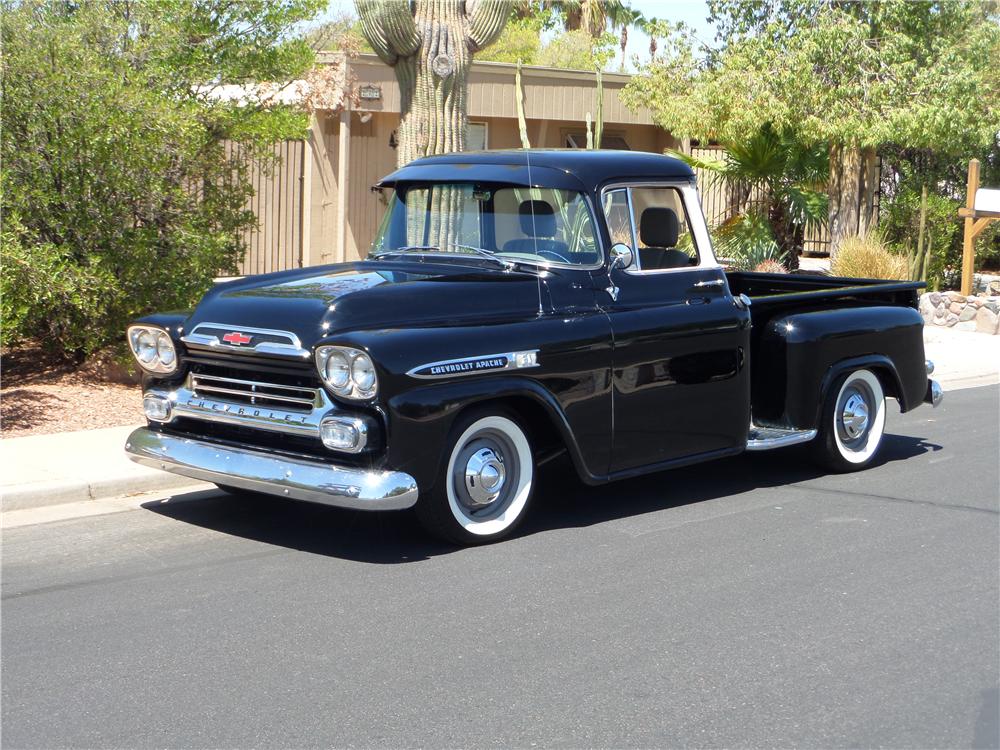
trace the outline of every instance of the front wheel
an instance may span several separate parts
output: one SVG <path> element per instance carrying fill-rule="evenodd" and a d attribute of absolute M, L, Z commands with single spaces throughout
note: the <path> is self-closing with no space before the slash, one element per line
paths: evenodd
<path fill-rule="evenodd" d="M 828 393 L 824 404 L 819 432 L 813 444 L 815 457 L 826 467 L 838 472 L 850 472 L 864 469 L 874 461 L 881 446 L 884 433 L 886 415 L 884 391 L 878 378 L 871 370 L 861 369 L 849 373 L 838 379 Z"/>
<path fill-rule="evenodd" d="M 447 461 L 432 490 L 420 499 L 416 507 L 418 518 L 430 532 L 449 541 L 464 545 L 483 544 L 498 540 L 509 534 L 523 518 L 534 488 L 534 461 L 527 435 L 515 419 L 503 413 L 478 411 L 459 419 L 451 433 L 447 449 Z"/>

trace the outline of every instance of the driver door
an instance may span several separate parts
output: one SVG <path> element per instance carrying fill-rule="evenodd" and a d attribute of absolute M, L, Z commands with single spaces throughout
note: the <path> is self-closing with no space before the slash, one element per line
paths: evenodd
<path fill-rule="evenodd" d="M 664 183 L 623 186 L 604 191 L 602 203 L 611 241 L 627 244 L 634 252 L 631 266 L 610 270 L 611 291 L 603 299 L 602 307 L 609 316 L 614 340 L 612 366 L 614 428 L 611 473 L 628 473 L 647 467 L 681 461 L 691 457 L 734 452 L 745 446 L 749 417 L 749 383 L 746 360 L 749 349 L 750 312 L 733 299 L 723 270 L 692 232 L 689 210 L 699 210 L 693 185 Z"/>

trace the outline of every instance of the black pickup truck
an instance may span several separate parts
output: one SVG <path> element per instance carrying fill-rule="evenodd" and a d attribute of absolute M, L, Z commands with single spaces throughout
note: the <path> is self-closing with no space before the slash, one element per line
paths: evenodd
<path fill-rule="evenodd" d="M 389 205 L 368 259 L 360 262 L 282 272 L 217 284 L 189 313 L 149 315 L 128 327 L 127 339 L 143 372 L 144 409 L 149 424 L 131 434 L 125 448 L 134 461 L 239 490 L 357 509 L 413 509 L 430 531 L 463 545 L 493 541 L 510 533 L 528 510 L 540 464 L 565 451 L 582 481 L 595 484 L 742 453 L 808 443 L 813 455 L 833 472 L 860 470 L 875 461 L 884 434 L 887 396 L 904 412 L 943 397 L 924 355 L 917 283 L 725 271 L 714 256 L 691 169 L 676 159 L 643 152 L 531 150 L 456 154 L 417 160 L 378 183 Z"/>

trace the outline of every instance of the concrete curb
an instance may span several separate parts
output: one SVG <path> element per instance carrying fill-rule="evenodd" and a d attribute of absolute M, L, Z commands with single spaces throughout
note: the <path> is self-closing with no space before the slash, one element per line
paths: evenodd
<path fill-rule="evenodd" d="M 66 480 L 34 483 L 27 485 L 2 487 L 2 511 L 23 510 L 83 501 L 106 499 L 147 492 L 176 489 L 181 487 L 210 486 L 206 483 L 198 484 L 194 479 L 161 471 L 152 470 L 143 474 L 104 478 L 96 480 Z"/>

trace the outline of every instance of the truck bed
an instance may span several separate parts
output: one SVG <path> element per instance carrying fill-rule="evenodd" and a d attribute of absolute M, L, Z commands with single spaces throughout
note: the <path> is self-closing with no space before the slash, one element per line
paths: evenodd
<path fill-rule="evenodd" d="M 917 307 L 920 291 L 926 284 L 916 281 L 891 281 L 814 275 L 810 274 L 786 274 L 739 272 L 727 272 L 727 277 L 732 295 L 746 294 L 753 302 L 753 310 L 791 305 L 798 307 L 815 304 L 822 305 L 838 302 L 854 302 L 867 305 L 879 303 Z"/>
<path fill-rule="evenodd" d="M 726 273 L 733 296 L 744 294 L 751 299 L 750 316 L 751 406 L 754 424 L 797 429 L 815 428 L 816 400 L 830 371 L 837 362 L 858 357 L 889 359 L 900 372 L 900 382 L 886 376 L 886 393 L 898 399 L 905 410 L 920 404 L 926 384 L 920 317 L 916 312 L 922 282 L 877 280 L 801 274 L 779 274 L 736 272 Z"/>

